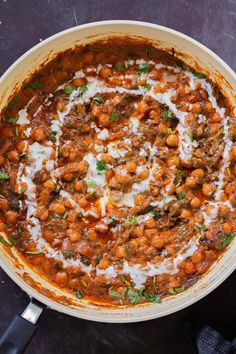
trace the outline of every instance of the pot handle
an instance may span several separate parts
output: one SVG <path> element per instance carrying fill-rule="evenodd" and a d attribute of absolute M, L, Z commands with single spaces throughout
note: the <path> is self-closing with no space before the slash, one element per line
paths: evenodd
<path fill-rule="evenodd" d="M 24 350 L 38 328 L 39 327 L 35 324 L 43 309 L 41 306 L 31 301 L 30 303 L 21 316 L 17 314 L 13 319 L 9 326 L 3 334 L 0 339 L 0 354 L 21 354 Z"/>

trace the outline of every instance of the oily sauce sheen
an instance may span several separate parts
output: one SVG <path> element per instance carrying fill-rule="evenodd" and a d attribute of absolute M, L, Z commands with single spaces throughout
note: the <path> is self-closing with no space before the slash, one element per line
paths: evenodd
<path fill-rule="evenodd" d="M 0 221 L 1 241 L 5 247 L 15 247 L 29 264 L 47 279 L 62 288 L 74 293 L 78 300 L 84 298 L 97 303 L 111 303 L 117 305 L 135 304 L 147 302 L 160 302 L 163 297 L 180 293 L 196 282 L 220 256 L 235 235 L 236 176 L 236 128 L 233 110 L 217 87 L 201 73 L 189 67 L 175 57 L 148 44 L 128 39 L 113 40 L 106 42 L 99 42 L 62 53 L 35 74 L 15 95 L 2 113 L 0 131 Z"/>

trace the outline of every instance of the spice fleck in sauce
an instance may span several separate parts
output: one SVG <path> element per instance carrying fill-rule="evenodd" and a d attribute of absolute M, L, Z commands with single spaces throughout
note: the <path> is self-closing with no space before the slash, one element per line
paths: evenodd
<path fill-rule="evenodd" d="M 95 44 L 63 53 L 34 75 L 13 98 L 2 113 L 2 122 L 0 128 L 0 230 L 6 232 L 6 238 L 0 238 L 5 246 L 16 247 L 25 259 L 47 279 L 65 289 L 74 292 L 78 299 L 84 297 L 99 302 L 113 303 L 118 305 L 148 302 L 160 302 L 163 297 L 184 291 L 204 274 L 234 238 L 235 232 L 236 180 L 236 128 L 233 110 L 217 87 L 201 73 L 197 72 L 170 54 L 129 39 Z"/>

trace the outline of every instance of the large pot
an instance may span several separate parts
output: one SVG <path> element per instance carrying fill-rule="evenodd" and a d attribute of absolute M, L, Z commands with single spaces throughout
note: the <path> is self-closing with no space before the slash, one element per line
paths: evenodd
<path fill-rule="evenodd" d="M 148 23 L 132 21 L 105 21 L 83 25 L 69 29 L 53 36 L 37 45 L 26 53 L 12 65 L 2 77 L 0 81 L 0 111 L 5 105 L 15 89 L 20 86 L 22 82 L 42 64 L 53 58 L 57 53 L 73 47 L 77 44 L 86 44 L 96 40 L 114 36 L 128 35 L 135 37 L 143 37 L 153 41 L 159 48 L 169 50 L 173 48 L 179 57 L 184 59 L 188 64 L 200 67 L 213 81 L 218 83 L 223 91 L 233 103 L 235 99 L 236 85 L 236 76 L 229 66 L 214 53 L 198 42 L 176 31 L 160 26 Z M 83 300 L 78 300 L 64 291 L 48 283 L 26 265 L 17 254 L 15 250 L 7 251 L 1 245 L 0 252 L 0 265 L 5 271 L 25 292 L 51 308 L 69 315 L 89 320 L 115 323 L 143 321 L 164 316 L 177 311 L 194 303 L 208 294 L 226 279 L 235 268 L 236 258 L 236 239 L 223 255 L 197 283 L 184 292 L 172 297 L 163 300 L 162 304 L 148 304 L 131 307 L 115 308 L 111 306 L 98 306 Z"/>

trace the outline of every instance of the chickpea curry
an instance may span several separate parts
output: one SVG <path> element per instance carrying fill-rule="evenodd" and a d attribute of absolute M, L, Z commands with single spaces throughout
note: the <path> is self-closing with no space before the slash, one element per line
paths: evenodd
<path fill-rule="evenodd" d="M 13 97 L 1 114 L 0 137 L 0 226 L 2 247 L 14 247 L 31 267 L 49 281 L 81 298 L 97 303 L 119 306 L 150 302 L 161 302 L 162 298 L 184 291 L 198 280 L 220 256 L 234 237 L 236 226 L 236 127 L 235 112 L 219 89 L 202 73 L 195 70 L 176 57 L 174 52 L 170 54 L 145 43 L 123 38 L 105 42 L 98 42 L 61 53 L 32 76 Z"/>

